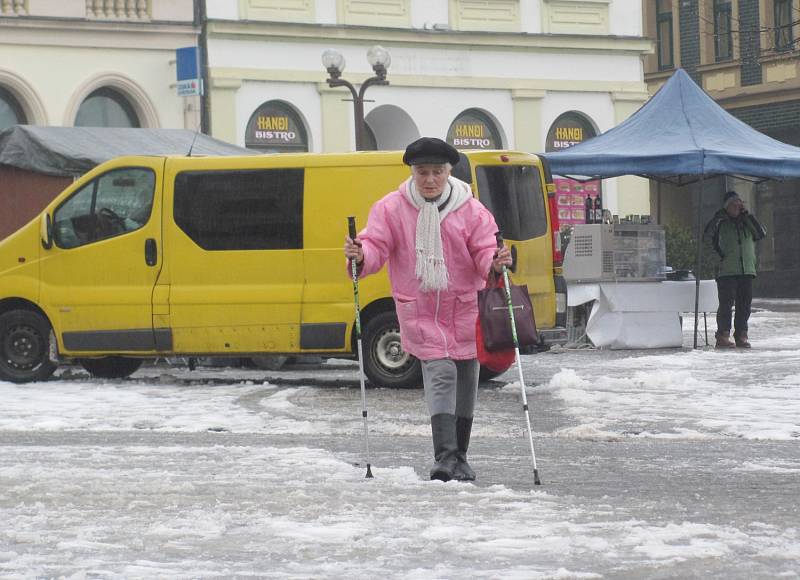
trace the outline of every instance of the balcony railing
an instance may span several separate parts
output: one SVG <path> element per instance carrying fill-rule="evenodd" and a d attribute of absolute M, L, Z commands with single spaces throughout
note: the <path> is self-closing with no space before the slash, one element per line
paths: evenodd
<path fill-rule="evenodd" d="M 90 19 L 138 20 L 149 20 L 151 16 L 149 2 L 146 0 L 86 0 L 86 16 Z"/>
<path fill-rule="evenodd" d="M 0 15 L 6 16 L 23 15 L 28 15 L 28 4 L 27 0 L 2 0 L 0 3 Z"/>

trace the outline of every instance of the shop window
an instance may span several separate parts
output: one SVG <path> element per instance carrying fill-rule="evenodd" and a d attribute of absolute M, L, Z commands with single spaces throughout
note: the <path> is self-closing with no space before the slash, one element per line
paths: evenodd
<path fill-rule="evenodd" d="M 673 52 L 673 27 L 672 0 L 655 0 L 656 8 L 656 25 L 658 66 L 659 70 L 670 69 L 674 67 Z"/>
<path fill-rule="evenodd" d="M 23 111 L 19 103 L 10 92 L 0 87 L 0 130 L 4 129 L 17 124 L 26 124 L 27 120 Z"/>
<path fill-rule="evenodd" d="M 137 128 L 141 126 L 138 117 L 130 103 L 123 95 L 112 89 L 104 87 L 96 90 L 89 95 L 81 104 L 75 119 L 75 126 L 92 127 L 128 127 Z"/>
<path fill-rule="evenodd" d="M 732 8 L 730 0 L 714 0 L 713 5 L 714 41 L 716 62 L 731 60 L 733 56 Z"/>
<path fill-rule="evenodd" d="M 300 116 L 292 106 L 282 101 L 275 100 L 262 103 L 251 116 L 245 129 L 245 147 L 271 153 L 292 152 L 308 152 L 308 140 L 305 126 Z"/>
<path fill-rule="evenodd" d="M 303 231 L 302 225 L 304 169 L 294 168 L 261 170 L 182 172 L 175 177 L 174 218 L 178 226 L 201 248 L 214 251 L 229 250 L 302 249 Z"/>
<path fill-rule="evenodd" d="M 54 213 L 54 240 L 57 246 L 67 249 L 106 239 L 137 230 L 145 225 L 150 217 L 153 201 L 155 178 L 153 170 L 141 168 L 126 168 L 109 172 L 87 184 L 58 207 Z"/>
<path fill-rule="evenodd" d="M 540 183 L 538 168 L 532 165 L 500 166 L 484 166 L 476 165 L 476 172 L 480 201 L 491 211 L 502 234 L 507 239 L 521 241 L 541 236 L 547 234 L 547 219 L 543 194 Z"/>
<path fill-rule="evenodd" d="M 774 22 L 774 41 L 776 50 L 781 51 L 792 50 L 794 43 L 793 26 L 794 22 L 793 13 L 793 0 L 774 0 L 773 10 Z"/>
<path fill-rule="evenodd" d="M 446 138 L 447 142 L 459 149 L 501 149 L 503 145 L 499 132 L 493 120 L 485 113 L 477 109 L 468 109 L 461 113 L 450 126 Z"/>
<path fill-rule="evenodd" d="M 557 216 L 558 220 L 559 230 L 568 230 L 572 225 L 587 223 L 586 207 L 587 197 L 591 198 L 593 206 L 599 196 L 602 201 L 602 180 L 595 180 L 582 182 L 564 177 L 557 176 L 553 178 L 556 190 L 550 212 Z M 549 130 L 546 138 L 545 147 L 545 152 L 560 151 L 579 144 L 596 136 L 597 132 L 592 123 L 585 115 L 576 111 L 569 111 L 561 115 L 554 121 Z"/>

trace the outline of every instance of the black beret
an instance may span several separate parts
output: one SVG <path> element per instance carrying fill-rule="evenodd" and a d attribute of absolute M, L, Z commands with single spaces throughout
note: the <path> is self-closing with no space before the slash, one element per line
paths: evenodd
<path fill-rule="evenodd" d="M 439 138 L 422 137 L 408 145 L 403 158 L 403 162 L 408 165 L 435 164 L 442 164 L 449 163 L 455 166 L 459 160 L 459 153 L 455 148 Z"/>

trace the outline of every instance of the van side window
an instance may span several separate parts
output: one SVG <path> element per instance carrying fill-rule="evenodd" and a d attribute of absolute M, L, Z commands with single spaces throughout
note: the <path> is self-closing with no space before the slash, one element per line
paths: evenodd
<path fill-rule="evenodd" d="M 67 249 L 77 247 L 90 243 L 134 231 L 145 225 L 149 219 L 152 210 L 155 181 L 155 175 L 152 170 L 143 168 L 126 168 L 111 171 L 95 179 L 76 192 L 55 210 L 53 235 L 56 246 Z"/>
<path fill-rule="evenodd" d="M 547 219 L 543 192 L 538 167 L 530 165 L 518 165 L 514 166 L 478 166 L 476 171 L 479 199 L 492 213 L 504 237 L 508 239 L 522 241 L 545 235 L 547 231 Z"/>
<path fill-rule="evenodd" d="M 177 225 L 201 248 L 208 250 L 301 249 L 303 239 L 303 200 L 304 170 L 300 168 L 283 169 L 181 172 L 175 177 L 174 218 Z"/>

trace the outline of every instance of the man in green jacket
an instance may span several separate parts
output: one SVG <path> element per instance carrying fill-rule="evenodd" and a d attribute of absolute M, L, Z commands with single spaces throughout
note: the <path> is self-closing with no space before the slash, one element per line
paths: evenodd
<path fill-rule="evenodd" d="M 716 348 L 729 348 L 733 347 L 750 348 L 748 337 L 748 320 L 751 312 L 752 292 L 752 282 L 756 275 L 756 265 L 755 242 L 764 238 L 766 230 L 746 209 L 742 200 L 735 191 L 729 191 L 724 195 L 723 208 L 717 211 L 705 229 L 706 236 L 710 236 L 714 248 L 721 258 L 716 280 L 717 284 L 719 304 L 717 316 Z M 730 336 L 732 317 L 732 309 L 735 309 L 733 342 Z"/>

